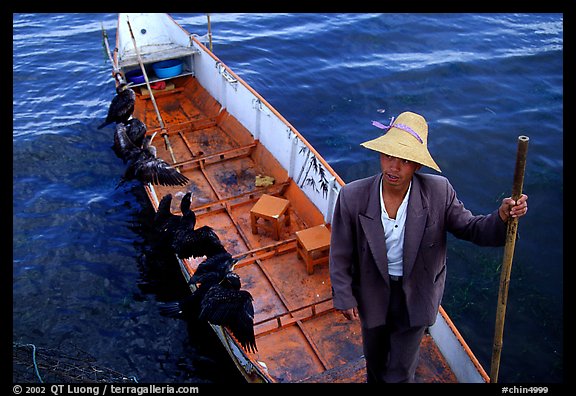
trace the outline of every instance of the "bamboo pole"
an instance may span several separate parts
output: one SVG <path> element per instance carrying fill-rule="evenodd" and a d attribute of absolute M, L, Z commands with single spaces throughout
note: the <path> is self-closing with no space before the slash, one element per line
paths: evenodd
<path fill-rule="evenodd" d="M 208 34 L 209 44 L 209 48 L 211 52 L 213 51 L 212 44 L 212 38 L 211 27 L 210 14 L 207 14 L 207 20 Z"/>
<path fill-rule="evenodd" d="M 106 31 L 104 28 L 103 24 L 101 24 L 102 29 L 103 41 L 105 45 L 107 55 L 110 60 L 112 65 L 113 65 L 113 76 L 118 83 L 122 82 L 123 78 L 120 72 L 120 70 L 117 63 L 114 59 L 110 50 L 109 44 L 108 41 L 108 36 Z"/>
<path fill-rule="evenodd" d="M 132 30 L 130 22 L 127 16 L 127 22 L 131 37 L 136 53 L 139 64 L 143 73 L 145 80 L 157 117 L 159 121 L 161 130 L 161 134 L 165 140 L 166 148 L 169 150 L 173 163 L 177 162 L 171 145 L 169 141 L 167 132 L 162 118 L 149 82 L 149 80 L 136 42 L 135 37 Z"/>
<path fill-rule="evenodd" d="M 509 217 L 507 223 L 507 232 L 502 265 L 497 308 L 491 365 L 490 382 L 495 384 L 498 378 L 500 359 L 503 342 L 504 325 L 511 271 L 518 225 L 518 217 Z M 521 197 L 529 138 L 526 136 L 519 136 L 517 154 L 511 198 L 516 201 Z"/>

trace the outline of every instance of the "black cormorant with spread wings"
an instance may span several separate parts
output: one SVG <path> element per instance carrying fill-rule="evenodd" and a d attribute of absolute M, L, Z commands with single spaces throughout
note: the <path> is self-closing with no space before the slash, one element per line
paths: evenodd
<path fill-rule="evenodd" d="M 226 252 L 209 257 L 199 264 L 194 274 L 190 279 L 188 285 L 194 285 L 194 289 L 193 293 L 182 300 L 164 303 L 160 304 L 160 313 L 165 316 L 178 318 L 188 320 L 197 320 L 200 312 L 200 304 L 207 291 L 213 286 L 223 281 L 228 273 L 232 271 L 237 260 L 232 258 L 232 256 Z"/>
<path fill-rule="evenodd" d="M 126 170 L 117 188 L 125 181 L 130 180 L 139 180 L 140 182 L 166 186 L 185 185 L 189 182 L 189 179 L 175 168 L 171 167 L 168 163 L 161 159 L 156 157 L 156 148 L 150 144 L 155 134 L 144 138 L 142 147 L 136 146 L 127 135 L 126 128 L 120 127 L 116 129 L 115 139 L 117 139 L 120 152 L 127 164 Z"/>
<path fill-rule="evenodd" d="M 234 272 L 228 272 L 223 280 L 209 288 L 205 293 L 200 303 L 200 312 L 198 318 L 215 325 L 220 325 L 228 328 L 246 351 L 253 353 L 257 351 L 254 330 L 254 315 L 253 298 L 249 291 L 241 289 L 240 277 Z"/>
<path fill-rule="evenodd" d="M 97 127 L 101 129 L 110 124 L 115 123 L 126 122 L 132 116 L 134 109 L 136 96 L 134 91 L 130 87 L 131 83 L 125 83 L 123 82 L 118 85 L 116 89 L 116 94 L 112 100 L 109 107 L 106 119 L 102 124 Z"/>

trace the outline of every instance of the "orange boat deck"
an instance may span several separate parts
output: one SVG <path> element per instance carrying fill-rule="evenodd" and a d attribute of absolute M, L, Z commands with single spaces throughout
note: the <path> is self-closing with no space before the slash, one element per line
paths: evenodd
<path fill-rule="evenodd" d="M 230 253 L 242 258 L 235 269 L 242 279 L 242 286 L 254 296 L 256 342 L 259 352 L 246 354 L 252 361 L 265 363 L 270 376 L 277 382 L 365 382 L 365 372 L 359 323 L 346 321 L 332 306 L 330 282 L 327 263 L 315 266 L 312 274 L 308 275 L 305 263 L 297 254 L 295 232 L 325 223 L 323 217 L 265 147 L 260 144 L 240 123 L 225 110 L 191 77 L 180 77 L 173 80 L 176 89 L 154 94 L 175 159 L 175 164 L 191 181 L 184 187 L 153 186 L 158 201 L 167 193 L 173 194 L 172 213 L 179 213 L 180 199 L 186 191 L 192 191 L 192 207 L 197 215 L 197 226 L 209 225 L 214 229 Z M 290 222 L 282 227 L 279 240 L 275 240 L 270 232 L 260 229 L 253 235 L 250 220 L 250 210 L 263 193 L 287 199 L 290 203 Z M 426 336 L 422 345 L 420 364 L 417 371 L 417 382 L 457 382 L 430 336 Z M 140 90 L 135 88 L 138 96 L 135 115 L 147 125 L 149 134 L 159 129 L 160 125 L 150 97 L 141 95 Z M 159 133 L 152 143 L 157 147 L 158 156 L 170 163 L 174 162 Z M 266 187 L 256 186 L 255 181 L 257 174 L 274 177 L 274 184 Z M 201 259 L 183 261 L 191 274 Z"/>

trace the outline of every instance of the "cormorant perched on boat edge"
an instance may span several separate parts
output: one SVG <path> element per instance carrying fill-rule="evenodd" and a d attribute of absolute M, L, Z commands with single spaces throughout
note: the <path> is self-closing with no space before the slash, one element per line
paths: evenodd
<path fill-rule="evenodd" d="M 124 181 L 136 179 L 143 183 L 149 183 L 166 186 L 185 185 L 189 182 L 188 178 L 163 160 L 156 157 L 156 148 L 150 144 L 156 133 L 150 136 L 144 137 L 142 148 L 136 146 L 129 138 L 125 128 L 119 127 L 116 131 L 119 147 L 122 156 L 126 159 L 127 167 L 125 172 L 116 188 L 118 188 Z"/>
<path fill-rule="evenodd" d="M 223 252 L 210 256 L 199 264 L 188 283 L 194 287 L 194 291 L 187 297 L 178 301 L 162 303 L 160 307 L 160 314 L 164 316 L 183 319 L 189 322 L 199 321 L 227 327 L 246 350 L 253 353 L 257 350 L 254 332 L 254 315 L 253 298 L 249 292 L 241 289 L 240 276 L 232 271 L 240 258 L 233 258 L 230 253 L 224 250 Z M 165 196 L 161 202 L 164 208 L 169 201 Z M 168 215 L 168 223 L 173 219 Z M 159 216 L 163 218 L 167 216 Z"/>
<path fill-rule="evenodd" d="M 253 353 L 257 351 L 254 329 L 254 315 L 253 298 L 250 292 L 241 289 L 240 277 L 236 272 L 228 271 L 223 278 L 216 272 L 205 273 L 202 277 L 202 281 L 196 289 L 188 296 L 178 301 L 161 303 L 159 307 L 160 315 L 185 320 L 189 323 L 200 321 L 229 328 L 232 334 L 240 343 L 246 351 Z"/>
<path fill-rule="evenodd" d="M 203 256 L 210 257 L 216 254 L 226 252 L 219 238 L 213 229 L 206 225 L 196 229 L 196 216 L 193 210 L 190 209 L 191 201 L 191 193 L 187 193 L 182 199 L 181 204 L 182 217 L 180 219 L 180 224 L 175 228 L 173 236 L 172 247 L 177 256 L 182 259 L 192 257 L 194 258 Z"/>
<path fill-rule="evenodd" d="M 111 101 L 105 121 L 96 128 L 101 129 L 110 124 L 122 122 L 126 123 L 130 118 L 134 111 L 136 96 L 134 91 L 130 87 L 131 83 L 126 83 L 122 82 L 117 86 L 116 91 L 117 93 Z"/>
<path fill-rule="evenodd" d="M 164 195 L 159 202 L 158 207 L 152 222 L 152 225 L 155 235 L 153 246 L 158 250 L 168 251 L 173 254 L 171 245 L 172 243 L 174 231 L 180 221 L 180 215 L 176 215 L 171 212 L 172 194 L 169 193 Z"/>
<path fill-rule="evenodd" d="M 191 294 L 180 300 L 160 303 L 159 311 L 162 316 L 186 320 L 188 322 L 195 322 L 199 320 L 200 306 L 202 300 L 207 291 L 213 286 L 222 280 L 222 276 L 215 272 L 205 274 L 202 278 L 202 282 L 198 282 L 195 290 Z"/>
<path fill-rule="evenodd" d="M 116 129 L 114 133 L 114 143 L 112 148 L 118 158 L 120 158 L 126 163 L 125 153 L 119 140 L 121 135 L 125 133 L 129 140 L 137 147 L 141 148 L 147 131 L 146 125 L 140 120 L 138 118 L 132 117 L 126 123 L 122 122 L 116 124 Z M 119 128 L 124 129 L 124 131 L 118 131 Z"/>
<path fill-rule="evenodd" d="M 208 321 L 209 323 L 226 327 L 231 331 L 234 336 L 247 351 L 253 353 L 257 351 L 254 329 L 254 317 L 253 296 L 246 290 L 241 290 L 241 286 L 240 277 L 234 272 L 228 272 L 223 280 L 215 285 L 209 288 L 202 299 L 200 305 L 199 319 Z"/>
<path fill-rule="evenodd" d="M 194 284 L 197 286 L 204 281 L 204 277 L 208 274 L 217 274 L 219 282 L 230 272 L 234 269 L 234 267 L 239 260 L 232 257 L 230 253 L 224 251 L 224 252 L 211 256 L 207 258 L 199 264 L 196 270 L 189 280 L 188 284 Z"/>

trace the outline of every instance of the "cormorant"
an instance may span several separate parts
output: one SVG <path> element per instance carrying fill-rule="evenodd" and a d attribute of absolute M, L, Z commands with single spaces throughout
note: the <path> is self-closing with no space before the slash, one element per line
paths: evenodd
<path fill-rule="evenodd" d="M 254 330 L 254 317 L 253 296 L 246 290 L 241 290 L 241 286 L 240 277 L 235 272 L 228 272 L 223 280 L 209 288 L 204 295 L 200 303 L 200 312 L 198 316 L 199 320 L 205 320 L 212 324 L 224 326 L 231 330 L 234 336 L 247 351 L 253 353 L 257 351 Z"/>
<path fill-rule="evenodd" d="M 238 259 L 232 259 L 228 253 L 221 253 L 208 258 L 200 264 L 188 283 L 195 285 L 196 289 L 187 297 L 178 301 L 162 303 L 159 308 L 161 315 L 185 320 L 189 322 L 201 321 L 228 327 L 234 336 L 246 350 L 253 353 L 257 350 L 254 332 L 254 315 L 253 298 L 249 292 L 241 289 L 240 277 L 232 271 Z"/>
<path fill-rule="evenodd" d="M 171 210 L 172 194 L 169 193 L 164 195 L 160 201 L 152 223 L 153 228 L 157 238 L 153 239 L 155 247 L 162 249 L 168 249 L 172 252 L 171 244 L 174 236 L 174 232 L 180 221 L 180 216 L 172 213 Z"/>
<path fill-rule="evenodd" d="M 193 322 L 199 320 L 200 306 L 202 300 L 207 291 L 213 286 L 221 281 L 222 277 L 218 274 L 214 272 L 205 274 L 202 278 L 202 282 L 199 282 L 196 288 L 192 293 L 181 300 L 161 303 L 159 307 L 160 314 L 164 316 L 185 320 L 189 322 Z"/>
<path fill-rule="evenodd" d="M 149 183 L 166 186 L 179 185 L 186 185 L 190 180 L 163 160 L 156 157 L 156 148 L 149 144 L 155 135 L 144 137 L 142 148 L 136 146 L 129 138 L 125 128 L 120 127 L 116 129 L 119 149 L 126 161 L 127 167 L 125 172 L 117 188 L 125 181 L 130 180 L 138 180 L 143 183 Z"/>
<path fill-rule="evenodd" d="M 133 83 L 128 83 L 121 82 L 116 89 L 116 94 L 112 100 L 109 107 L 106 119 L 102 124 L 97 127 L 101 129 L 108 125 L 113 123 L 126 122 L 132 116 L 134 109 L 136 96 L 134 91 L 129 86 Z"/>
<path fill-rule="evenodd" d="M 207 291 L 213 286 L 223 281 L 228 273 L 232 271 L 237 259 L 232 259 L 231 254 L 225 253 L 219 254 L 206 259 L 200 263 L 194 274 L 190 279 L 188 285 L 194 285 L 194 290 L 192 294 L 181 300 L 172 302 L 164 303 L 160 304 L 160 313 L 165 316 L 188 320 L 189 321 L 197 320 L 200 312 L 200 304 Z M 172 215 L 176 217 L 180 216 Z"/>
<path fill-rule="evenodd" d="M 177 301 L 164 302 L 159 304 L 159 313 L 163 316 L 173 318 L 182 319 L 188 321 L 193 321 L 198 320 L 199 310 L 201 299 L 201 295 L 198 293 L 200 289 L 198 289 L 188 296 L 181 300 Z"/>
<path fill-rule="evenodd" d="M 187 193 L 182 199 L 181 204 L 182 217 L 180 219 L 180 223 L 174 233 L 174 238 L 172 243 L 172 247 L 175 253 L 182 259 L 192 257 L 194 258 L 204 256 L 209 257 L 219 253 L 226 252 L 219 238 L 213 229 L 206 225 L 195 230 L 196 222 L 196 216 L 193 210 L 190 209 L 190 205 L 191 193 Z"/>
<path fill-rule="evenodd" d="M 116 124 L 116 129 L 114 135 L 114 143 L 112 147 L 116 155 L 120 158 L 126 163 L 125 153 L 121 146 L 120 141 L 121 135 L 126 134 L 127 136 L 134 145 L 135 146 L 141 148 L 147 131 L 147 127 L 142 121 L 137 118 L 133 118 L 129 119 L 126 123 L 122 122 Z M 122 129 L 125 131 L 120 131 L 117 129 Z"/>
<path fill-rule="evenodd" d="M 213 255 L 207 258 L 199 264 L 195 272 L 190 279 L 188 283 L 198 285 L 204 281 L 204 277 L 208 274 L 216 274 L 218 278 L 218 281 L 222 280 L 228 273 L 232 271 L 238 260 L 233 258 L 230 253 L 224 251 L 224 252 Z"/>

